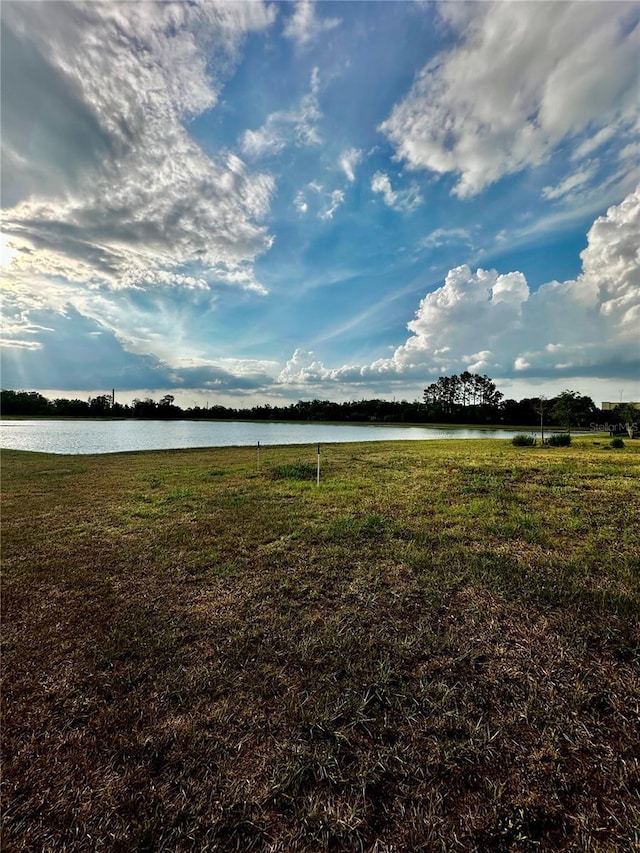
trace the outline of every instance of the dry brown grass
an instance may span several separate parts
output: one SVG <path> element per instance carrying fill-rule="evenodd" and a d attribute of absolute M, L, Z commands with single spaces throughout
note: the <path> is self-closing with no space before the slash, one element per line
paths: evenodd
<path fill-rule="evenodd" d="M 3 850 L 8 851 L 413 851 L 628 851 L 640 846 L 638 478 L 640 447 L 607 452 L 585 440 L 569 449 L 516 448 L 494 441 L 327 447 L 323 485 L 271 476 L 271 470 L 308 461 L 302 448 L 265 449 L 260 475 L 251 449 L 237 449 L 74 458 L 4 453 L 3 563 Z"/>

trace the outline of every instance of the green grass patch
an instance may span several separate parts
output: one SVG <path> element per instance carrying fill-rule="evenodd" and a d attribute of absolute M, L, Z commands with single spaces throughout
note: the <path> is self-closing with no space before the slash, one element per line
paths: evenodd
<path fill-rule="evenodd" d="M 607 452 L 589 437 L 575 438 L 568 453 L 542 445 L 530 454 L 504 440 L 401 442 L 324 446 L 323 481 L 315 488 L 316 465 L 300 463 L 300 447 L 268 447 L 257 472 L 255 447 L 85 457 L 81 458 L 4 451 L 2 533 L 3 585 L 3 850 L 29 850 L 414 851 L 454 846 L 467 850 L 630 850 L 639 845 L 637 699 L 640 692 L 640 563 L 638 559 L 640 442 L 628 441 L 624 453 Z"/>
<path fill-rule="evenodd" d="M 275 466 L 271 471 L 271 477 L 276 480 L 280 479 L 307 480 L 317 480 L 317 466 L 311 463 L 296 462 Z"/>

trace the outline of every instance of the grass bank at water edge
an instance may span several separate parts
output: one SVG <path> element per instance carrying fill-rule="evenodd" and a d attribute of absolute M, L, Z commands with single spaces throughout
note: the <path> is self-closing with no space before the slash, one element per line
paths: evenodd
<path fill-rule="evenodd" d="M 59 851 L 475 851 L 628 851 L 640 845 L 639 667 L 640 663 L 639 505 L 640 441 L 616 450 L 583 437 L 567 448 L 518 448 L 499 440 L 323 445 L 321 488 L 314 483 L 315 447 L 264 448 L 258 472 L 255 447 L 81 457 L 3 452 L 3 851 Z"/>

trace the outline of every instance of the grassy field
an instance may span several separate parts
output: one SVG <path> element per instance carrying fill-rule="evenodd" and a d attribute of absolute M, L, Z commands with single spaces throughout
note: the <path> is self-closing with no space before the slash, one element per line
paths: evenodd
<path fill-rule="evenodd" d="M 625 851 L 640 849 L 640 585 L 639 549 L 640 441 L 616 451 L 590 437 L 569 448 L 519 448 L 495 440 L 406 442 L 324 446 L 322 486 L 312 481 L 315 447 L 264 448 L 259 472 L 253 448 L 72 457 L 3 452 L 3 851 L 407 851 Z"/>

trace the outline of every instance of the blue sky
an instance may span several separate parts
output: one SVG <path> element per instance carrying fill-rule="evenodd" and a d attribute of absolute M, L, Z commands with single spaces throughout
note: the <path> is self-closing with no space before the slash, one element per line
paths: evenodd
<path fill-rule="evenodd" d="M 600 400 L 638 398 L 640 305 L 639 78 L 640 6 L 636 3 L 232 2 L 228 3 L 2 3 L 2 386 L 80 397 L 115 389 L 119 400 L 173 393 L 180 403 L 240 405 L 313 398 L 422 397 L 422 389 L 440 375 L 467 369 L 490 375 L 507 396 L 528 396 L 573 388 Z"/>

